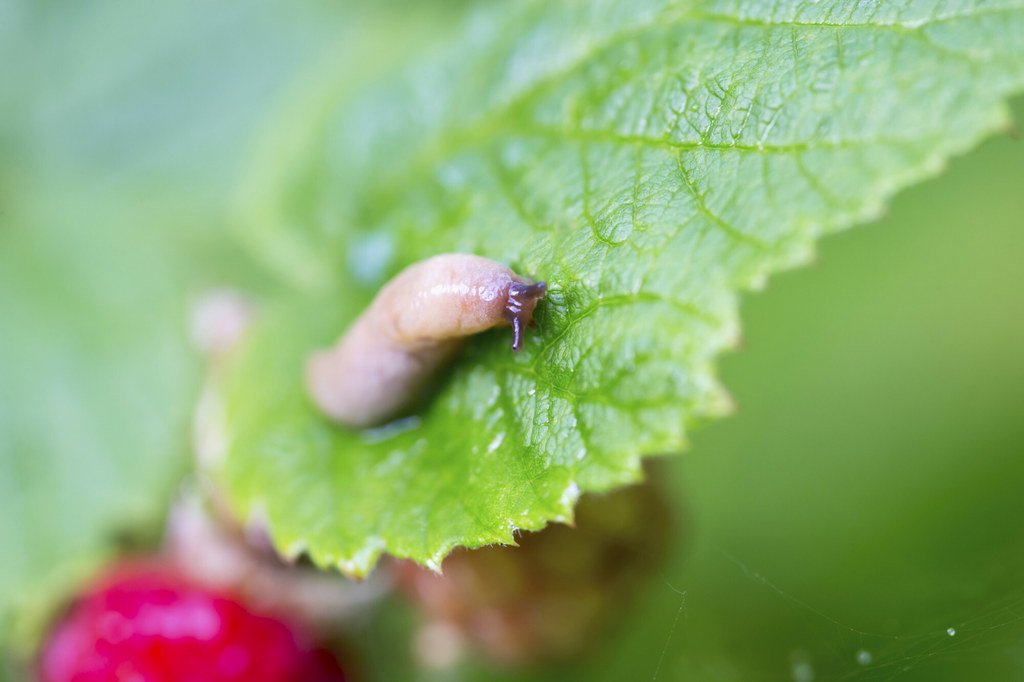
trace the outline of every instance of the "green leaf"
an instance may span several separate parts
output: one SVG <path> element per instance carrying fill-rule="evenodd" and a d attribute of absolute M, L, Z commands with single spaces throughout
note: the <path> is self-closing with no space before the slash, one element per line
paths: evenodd
<path fill-rule="evenodd" d="M 0 74 L 0 548 L 0 635 L 17 634 L 16 648 L 30 648 L 42 619 L 87 573 L 127 544 L 154 540 L 173 493 L 189 462 L 190 416 L 200 376 L 198 359 L 189 351 L 186 338 L 188 303 L 200 290 L 246 272 L 236 258 L 224 266 L 223 205 L 244 138 L 298 62 L 304 62 L 330 31 L 322 11 L 299 10 L 294 3 L 220 3 L 215 10 L 202 2 L 165 3 L 139 11 L 131 3 L 112 0 L 58 6 L 17 0 L 0 3 L 0 56 L 9 67 Z M 265 68 L 251 69 L 255 58 L 269 59 Z M 233 42 L 237 32 L 259 39 Z"/>
<path fill-rule="evenodd" d="M 681 450 L 691 424 L 727 412 L 729 403 L 714 377 L 714 358 L 737 341 L 736 296 L 778 270 L 808 261 L 817 237 L 878 215 L 895 190 L 939 171 L 946 159 L 1008 123 L 1003 98 L 1024 86 L 1024 4 L 962 2 L 900 5 L 627 1 L 588 3 L 522 2 L 488 6 L 471 15 L 446 47 L 428 51 L 391 79 L 353 92 L 336 64 L 314 70 L 270 135 L 241 196 L 241 235 L 297 288 L 273 304 L 225 383 L 228 452 L 222 473 L 234 502 L 243 513 L 265 512 L 278 546 L 356 575 L 365 574 L 383 551 L 436 567 L 451 548 L 514 541 L 514 532 L 569 518 L 580 491 L 603 491 L 640 478 L 640 456 Z M 492 331 L 475 339 L 419 416 L 361 434 L 330 425 L 311 408 L 302 389 L 302 360 L 312 349 L 331 343 L 389 277 L 413 261 L 447 251 L 474 252 L 550 282 L 550 293 L 538 309 L 539 328 L 518 357 L 508 352 L 505 334 Z"/>
<path fill-rule="evenodd" d="M 49 205 L 25 186 L 18 194 L 28 205 L 8 207 L 0 257 L 0 474 L 0 545 L 9 549 L 0 569 L 0 615 L 8 618 L 15 607 L 29 619 L 16 625 L 20 635 L 30 638 L 44 611 L 125 539 L 147 537 L 163 516 L 175 482 L 184 470 L 188 406 L 198 375 L 181 333 L 184 306 L 166 249 L 121 229 L 124 214 L 79 201 Z"/>

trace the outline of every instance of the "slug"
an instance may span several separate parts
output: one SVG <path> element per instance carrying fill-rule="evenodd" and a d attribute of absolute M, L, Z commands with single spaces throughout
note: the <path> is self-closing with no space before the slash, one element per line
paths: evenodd
<path fill-rule="evenodd" d="M 431 379 L 463 344 L 468 336 L 498 326 L 511 325 L 513 330 L 512 351 L 521 351 L 525 327 L 533 324 L 532 316 L 537 303 L 547 292 L 546 282 L 532 282 L 499 263 L 479 256 L 460 254 L 442 254 L 409 266 L 386 284 L 369 306 L 333 348 L 312 354 L 306 365 L 306 384 L 315 406 L 338 423 L 360 428 L 378 425 L 398 416 L 421 396 Z"/>

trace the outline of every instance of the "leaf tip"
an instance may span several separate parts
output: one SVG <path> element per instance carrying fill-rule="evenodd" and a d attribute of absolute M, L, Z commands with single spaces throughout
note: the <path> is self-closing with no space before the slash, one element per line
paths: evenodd
<path fill-rule="evenodd" d="M 335 567 L 343 574 L 347 577 L 357 580 L 362 580 L 369 574 L 369 568 L 359 564 L 356 560 L 340 559 L 334 563 Z"/>
<path fill-rule="evenodd" d="M 364 579 L 370 572 L 378 561 L 386 546 L 384 540 L 376 535 L 367 538 L 363 546 L 347 557 L 343 557 L 334 562 L 336 567 L 344 574 L 349 577 L 360 580 Z"/>
<path fill-rule="evenodd" d="M 308 551 L 308 543 L 306 539 L 302 538 L 289 542 L 281 551 L 282 558 L 289 563 L 295 563 L 304 554 Z"/>
<path fill-rule="evenodd" d="M 560 497 L 558 503 L 563 512 L 553 519 L 573 527 L 575 520 L 575 506 L 581 494 L 581 491 L 577 482 L 573 480 L 569 482 Z"/>

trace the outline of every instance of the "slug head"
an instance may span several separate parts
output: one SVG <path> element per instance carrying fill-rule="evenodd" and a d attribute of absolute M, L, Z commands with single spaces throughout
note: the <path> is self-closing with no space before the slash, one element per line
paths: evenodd
<path fill-rule="evenodd" d="M 513 281 L 510 285 L 506 304 L 502 314 L 511 324 L 513 328 L 513 336 L 512 351 L 517 352 L 522 351 L 524 329 L 528 325 L 533 325 L 533 312 L 540 298 L 544 296 L 547 290 L 547 284 L 543 282 L 528 284 Z"/>

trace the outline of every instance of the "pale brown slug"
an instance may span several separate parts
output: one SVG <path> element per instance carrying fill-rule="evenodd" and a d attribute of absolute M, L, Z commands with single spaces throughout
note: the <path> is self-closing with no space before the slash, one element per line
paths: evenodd
<path fill-rule="evenodd" d="M 442 254 L 409 266 L 384 286 L 366 311 L 350 327 L 335 347 L 314 353 L 307 362 L 306 379 L 311 398 L 322 411 L 336 421 L 356 428 L 379 425 L 399 415 L 419 398 L 432 377 L 461 346 L 468 336 L 501 325 L 513 326 L 512 351 L 521 351 L 525 326 L 532 324 L 533 310 L 548 288 L 545 282 L 534 283 L 497 262 L 478 256 L 462 254 Z"/>

